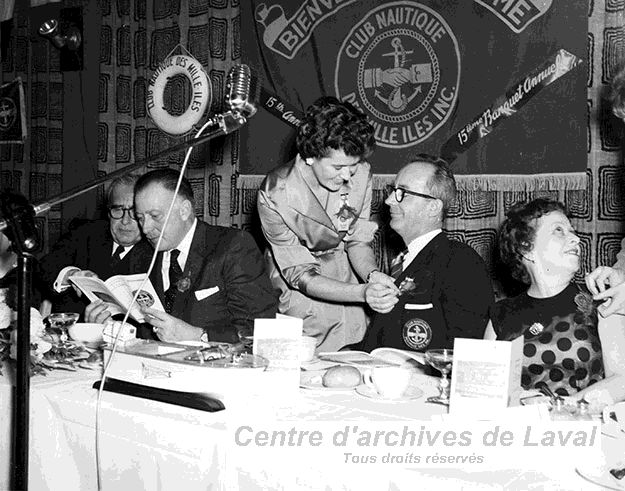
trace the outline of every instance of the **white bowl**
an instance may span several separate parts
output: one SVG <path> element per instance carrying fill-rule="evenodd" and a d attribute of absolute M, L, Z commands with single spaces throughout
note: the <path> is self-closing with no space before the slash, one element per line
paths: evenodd
<path fill-rule="evenodd" d="M 69 337 L 73 340 L 85 343 L 99 343 L 103 342 L 103 331 L 104 325 L 97 323 L 76 323 L 68 328 Z"/>
<path fill-rule="evenodd" d="M 315 356 L 316 344 L 316 338 L 309 336 L 301 336 L 300 353 L 300 361 L 304 362 L 312 360 Z"/>

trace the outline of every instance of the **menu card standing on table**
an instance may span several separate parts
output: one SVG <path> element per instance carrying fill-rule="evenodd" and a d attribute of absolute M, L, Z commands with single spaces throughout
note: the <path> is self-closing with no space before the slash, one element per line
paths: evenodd
<path fill-rule="evenodd" d="M 468 418 L 485 419 L 495 415 L 508 407 L 518 405 L 521 392 L 521 376 L 523 356 L 523 336 L 511 341 L 497 341 L 459 338 L 455 338 L 454 347 L 449 414 L 461 415 Z"/>
<path fill-rule="evenodd" d="M 274 319 L 254 319 L 253 354 L 267 358 L 269 363 L 267 371 L 272 373 L 271 379 L 275 382 L 268 390 L 275 388 L 277 392 L 283 393 L 298 390 L 299 386 L 300 357 L 303 323 L 302 319 L 285 316 Z"/>

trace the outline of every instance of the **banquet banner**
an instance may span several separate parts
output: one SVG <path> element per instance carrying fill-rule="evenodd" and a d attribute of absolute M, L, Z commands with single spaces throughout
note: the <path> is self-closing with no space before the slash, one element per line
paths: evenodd
<path fill-rule="evenodd" d="M 0 144 L 7 143 L 23 143 L 26 137 L 25 106 L 21 78 L 18 78 L 12 82 L 0 86 Z"/>
<path fill-rule="evenodd" d="M 370 160 L 374 174 L 392 174 L 419 153 L 443 154 L 444 146 L 481 118 L 489 108 L 498 108 L 512 97 L 519 86 L 532 87 L 531 94 L 514 107 L 508 107 L 504 116 L 471 142 L 446 153 L 463 187 L 490 189 L 531 189 L 546 185 L 560 189 L 585 188 L 586 150 L 586 106 L 587 8 L 584 2 L 554 2 L 543 0 L 513 0 L 506 2 L 490 0 L 389 1 L 359 0 L 243 0 L 241 14 L 242 62 L 249 65 L 262 87 L 301 112 L 321 95 L 333 95 L 360 108 L 374 125 L 377 149 Z M 262 108 L 241 131 L 240 169 L 243 174 L 263 174 L 294 155 L 294 128 Z M 565 71 L 540 84 L 534 80 L 564 56 L 574 60 Z"/>

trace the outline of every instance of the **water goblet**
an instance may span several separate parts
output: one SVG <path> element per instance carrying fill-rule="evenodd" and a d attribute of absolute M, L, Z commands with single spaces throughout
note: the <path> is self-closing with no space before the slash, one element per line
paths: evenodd
<path fill-rule="evenodd" d="M 55 344 L 62 346 L 68 343 L 68 329 L 76 323 L 79 317 L 79 313 L 51 313 L 46 319 L 46 333 L 50 335 Z"/>
<path fill-rule="evenodd" d="M 432 367 L 441 372 L 441 378 L 439 382 L 439 395 L 427 398 L 427 402 L 449 405 L 449 401 L 450 383 L 448 379 L 448 373 L 451 371 L 453 358 L 453 349 L 432 349 L 426 351 L 425 356 L 426 360 Z"/>

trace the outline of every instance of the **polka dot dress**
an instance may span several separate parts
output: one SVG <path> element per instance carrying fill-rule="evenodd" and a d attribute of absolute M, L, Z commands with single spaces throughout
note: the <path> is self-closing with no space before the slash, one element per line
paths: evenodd
<path fill-rule="evenodd" d="M 538 382 L 546 382 L 553 391 L 561 395 L 571 395 L 604 378 L 604 372 L 601 345 L 597 330 L 597 314 L 588 293 L 572 283 L 559 294 L 553 297 L 542 299 L 529 297 L 526 293 L 513 298 L 500 301 L 495 306 L 491 317 L 498 339 L 511 340 L 523 335 L 525 339 L 524 346 L 524 360 L 521 384 L 526 389 L 534 388 Z"/>

